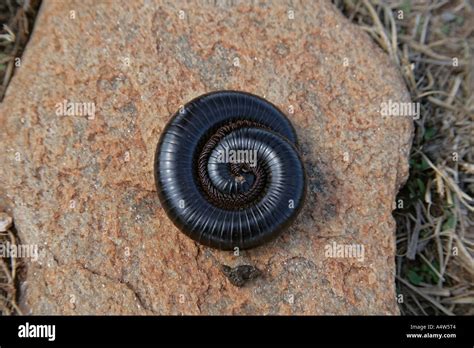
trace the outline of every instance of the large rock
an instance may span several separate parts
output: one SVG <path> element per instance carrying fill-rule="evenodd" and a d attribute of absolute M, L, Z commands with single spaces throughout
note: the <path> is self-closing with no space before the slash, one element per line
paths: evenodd
<path fill-rule="evenodd" d="M 350 23 L 328 1 L 253 5 L 229 1 L 180 3 L 119 1 L 44 1 L 22 62 L 1 105 L 1 176 L 3 195 L 13 213 L 15 226 L 23 243 L 40 245 L 39 262 L 28 261 L 21 298 L 24 311 L 36 314 L 278 314 L 398 314 L 394 283 L 395 225 L 391 213 L 398 188 L 406 178 L 412 126 L 410 118 L 380 116 L 380 103 L 388 101 L 410 101 L 404 84 L 388 57 L 359 29 Z M 303 211 L 291 228 L 274 242 L 239 255 L 200 246 L 181 233 L 168 219 L 158 201 L 152 172 L 155 147 L 163 127 L 180 105 L 203 93 L 222 89 L 244 90 L 264 97 L 284 110 L 297 130 L 309 180 L 308 197 Z M 220 267 L 244 265 L 256 266 L 263 273 L 240 288 L 232 284 Z M 57 105 L 64 102 L 95 103 L 95 117 L 61 116 Z M 364 247 L 364 259 L 329 257 L 326 250 L 332 245 L 356 244 Z"/>

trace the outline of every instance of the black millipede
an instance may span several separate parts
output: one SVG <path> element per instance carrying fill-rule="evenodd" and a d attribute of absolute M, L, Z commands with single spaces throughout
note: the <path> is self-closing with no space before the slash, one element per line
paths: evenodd
<path fill-rule="evenodd" d="M 297 137 L 294 129 L 287 117 L 275 106 L 262 98 L 245 92 L 229 91 L 219 91 L 203 95 L 189 102 L 173 115 L 161 134 L 156 150 L 154 162 L 154 173 L 158 195 L 162 206 L 170 219 L 184 233 L 201 244 L 224 250 L 237 248 L 246 249 L 258 246 L 276 237 L 293 222 L 303 205 L 306 189 L 306 180 L 304 167 L 297 148 Z"/>

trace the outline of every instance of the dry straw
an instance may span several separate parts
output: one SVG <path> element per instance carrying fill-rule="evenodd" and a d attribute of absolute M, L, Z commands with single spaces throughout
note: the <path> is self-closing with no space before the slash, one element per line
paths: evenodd
<path fill-rule="evenodd" d="M 358 1 L 343 0 L 334 2 L 351 20 L 365 31 L 384 49 L 399 68 L 414 101 L 421 103 L 421 117 L 415 121 L 416 130 L 410 160 L 410 178 L 400 193 L 397 202 L 403 202 L 403 208 L 393 211 L 397 222 L 397 290 L 402 314 L 415 315 L 438 314 L 444 315 L 463 314 L 474 314 L 474 203 L 473 199 L 474 183 L 473 177 L 474 101 L 472 93 L 474 85 L 473 68 L 474 27 L 473 8 L 469 1 L 450 1 L 446 0 L 430 1 Z"/>

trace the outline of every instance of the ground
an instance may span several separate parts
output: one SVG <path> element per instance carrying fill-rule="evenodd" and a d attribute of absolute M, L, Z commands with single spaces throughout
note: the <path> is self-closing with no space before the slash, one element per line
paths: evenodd
<path fill-rule="evenodd" d="M 472 204 L 473 186 L 472 176 L 474 172 L 472 146 L 473 122 L 473 90 L 472 61 L 473 32 L 472 7 L 465 1 L 435 1 L 431 2 L 401 1 L 334 1 L 347 17 L 367 31 L 399 67 L 413 100 L 421 104 L 420 117 L 415 122 L 416 129 L 410 161 L 410 177 L 399 195 L 394 215 L 397 221 L 397 278 L 400 307 L 402 314 L 472 314 L 474 301 L 473 228 Z M 16 5 L 12 0 L 13 6 L 8 2 L 0 8 L 0 22 L 8 26 L 3 28 L 0 38 L 0 76 L 3 83 L 0 100 L 15 69 L 15 57 L 20 57 L 28 35 L 32 28 L 35 9 Z M 20 313 L 17 304 L 18 272 L 22 266 L 13 259 L 3 259 L 0 280 L 2 284 L 0 311 L 5 314 Z M 1 234 L 2 241 L 13 243 L 17 237 L 14 227 Z M 29 14 L 25 24 L 25 13 Z"/>

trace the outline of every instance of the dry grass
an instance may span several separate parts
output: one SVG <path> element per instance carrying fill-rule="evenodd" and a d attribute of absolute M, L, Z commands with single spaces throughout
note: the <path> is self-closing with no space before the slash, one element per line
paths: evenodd
<path fill-rule="evenodd" d="M 19 281 L 18 276 L 21 268 L 20 259 L 13 257 L 6 258 L 0 258 L 0 315 L 21 315 L 22 313 L 17 303 L 17 290 Z M 7 245 L 16 245 L 16 240 L 15 235 L 10 229 L 4 232 L 0 232 L 0 244 Z"/>
<path fill-rule="evenodd" d="M 416 129 L 410 160 L 410 178 L 400 193 L 397 202 L 403 202 L 403 207 L 394 212 L 397 223 L 397 291 L 404 296 L 400 305 L 401 313 L 409 315 L 433 315 L 474 314 L 474 203 L 473 199 L 474 183 L 473 177 L 474 99 L 472 93 L 474 85 L 473 67 L 474 27 L 473 7 L 469 1 L 414 1 L 343 0 L 334 2 L 352 21 L 362 27 L 390 56 L 393 62 L 398 65 L 414 101 L 420 103 L 420 119 L 415 121 Z"/>
<path fill-rule="evenodd" d="M 21 68 L 21 62 L 16 61 L 15 58 L 20 58 L 27 42 L 40 4 L 40 0 L 0 0 L 0 103 L 2 100 L 7 86 L 16 68 Z M 19 274 L 21 270 L 21 266 L 20 259 L 13 257 L 0 257 L 0 315 L 7 315 L 22 314 L 17 304 L 17 299 L 19 280 Z M 17 244 L 15 230 L 11 228 L 3 232 L 0 232 L 0 245 L 4 246 Z"/>
<path fill-rule="evenodd" d="M 2 101 L 8 84 L 13 75 L 15 68 L 21 67 L 21 61 L 15 60 L 16 58 L 20 58 L 28 39 L 40 4 L 40 0 L 1 0 L 0 3 L 0 102 Z"/>

